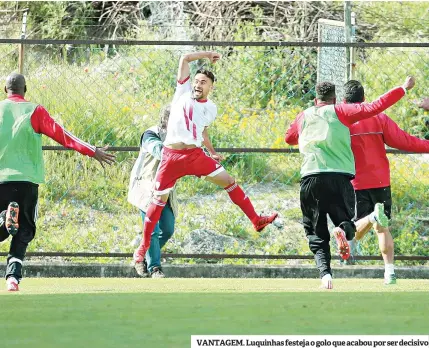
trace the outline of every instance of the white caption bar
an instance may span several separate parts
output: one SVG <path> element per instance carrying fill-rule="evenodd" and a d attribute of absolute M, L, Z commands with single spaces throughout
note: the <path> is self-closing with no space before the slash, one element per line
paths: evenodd
<path fill-rule="evenodd" d="M 314 335 L 295 335 L 291 336 L 275 335 L 193 335 L 191 338 L 191 348 L 210 347 L 304 347 L 316 347 L 314 348 L 329 347 L 339 348 L 348 347 L 371 347 L 375 348 L 382 347 L 429 347 L 429 336 L 415 335 L 344 335 L 340 336 L 332 335 Z"/>

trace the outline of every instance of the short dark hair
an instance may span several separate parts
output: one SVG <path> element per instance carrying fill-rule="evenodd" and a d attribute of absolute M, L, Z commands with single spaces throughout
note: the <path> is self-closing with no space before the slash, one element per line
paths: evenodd
<path fill-rule="evenodd" d="M 200 69 L 198 70 L 197 70 L 196 74 L 203 74 L 207 77 L 211 79 L 213 83 L 216 81 L 214 74 L 210 71 L 205 69 Z"/>
<path fill-rule="evenodd" d="M 22 94 L 26 92 L 26 82 L 25 78 L 22 74 L 16 73 L 15 72 L 10 74 L 6 77 L 5 90 L 13 93 Z"/>
<path fill-rule="evenodd" d="M 321 82 L 316 85 L 316 96 L 319 100 L 324 101 L 329 101 L 336 98 L 335 87 L 336 86 L 332 83 L 328 82 Z"/>
<path fill-rule="evenodd" d="M 347 103 L 356 103 L 363 102 L 364 100 L 364 89 L 362 85 L 359 81 L 355 80 L 349 80 L 344 86 L 344 90 L 345 94 L 344 99 Z"/>

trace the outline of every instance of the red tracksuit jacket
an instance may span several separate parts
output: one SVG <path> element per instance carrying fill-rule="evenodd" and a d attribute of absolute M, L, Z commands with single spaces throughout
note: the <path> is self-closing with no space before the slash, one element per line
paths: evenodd
<path fill-rule="evenodd" d="M 354 123 L 349 127 L 351 135 L 351 144 L 355 159 L 356 176 L 352 183 L 355 190 L 385 187 L 390 186 L 390 175 L 389 162 L 386 153 L 385 144 L 390 147 L 405 151 L 420 153 L 429 153 L 429 141 L 412 136 L 404 131 L 390 118 L 384 113 L 377 114 L 377 116 Z"/>

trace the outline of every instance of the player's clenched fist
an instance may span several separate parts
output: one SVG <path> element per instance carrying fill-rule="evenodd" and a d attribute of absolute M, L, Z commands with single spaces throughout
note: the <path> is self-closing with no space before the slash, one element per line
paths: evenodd
<path fill-rule="evenodd" d="M 209 59 L 211 63 L 215 63 L 219 60 L 220 60 L 222 56 L 220 56 L 222 55 L 216 52 L 208 52 L 209 56 L 208 54 L 208 59 Z"/>

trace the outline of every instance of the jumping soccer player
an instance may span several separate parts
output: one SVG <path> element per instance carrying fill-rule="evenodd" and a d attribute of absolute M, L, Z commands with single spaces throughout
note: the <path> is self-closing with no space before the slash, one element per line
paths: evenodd
<path fill-rule="evenodd" d="M 394 270 L 394 242 L 388 227 L 388 222 L 391 218 L 391 209 L 392 203 L 391 194 L 389 161 L 386 154 L 385 144 L 390 147 L 405 151 L 420 153 L 429 153 L 429 141 L 412 136 L 401 129 L 393 120 L 384 113 L 380 113 L 374 117 L 355 123 L 349 127 L 351 135 L 351 145 L 355 160 L 356 174 L 352 182 L 356 196 L 356 234 L 355 239 L 360 240 L 373 226 L 378 238 L 380 250 L 382 254 L 385 266 L 384 283 L 387 285 L 396 283 L 396 278 Z M 365 99 L 364 89 L 360 81 L 352 80 L 345 83 L 345 103 L 363 103 Z"/>
<path fill-rule="evenodd" d="M 215 63 L 221 58 L 220 54 L 213 52 L 197 52 L 183 55 L 180 59 L 177 78 L 178 82 L 173 100 L 161 162 L 156 177 L 155 184 L 154 199 L 147 211 L 143 231 L 143 237 L 140 246 L 134 253 L 135 268 L 143 267 L 144 256 L 150 246 L 150 237 L 166 203 L 170 192 L 179 178 L 189 175 L 201 177 L 225 189 L 234 203 L 239 206 L 252 223 L 256 231 L 261 231 L 277 217 L 277 213 L 267 216 L 258 216 L 250 200 L 233 178 L 229 175 L 218 161 L 222 160 L 222 156 L 217 153 L 213 147 L 209 138 L 207 128 L 215 119 L 217 115 L 217 106 L 207 97 L 213 88 L 215 80 L 213 73 L 207 70 L 198 70 L 192 86 L 190 80 L 190 72 L 189 63 L 199 59 L 209 59 L 211 63 Z M 211 155 L 209 156 L 200 148 L 203 144 Z"/>
<path fill-rule="evenodd" d="M 19 291 L 18 285 L 22 277 L 22 266 L 28 244 L 33 240 L 36 230 L 36 225 L 38 194 L 38 185 L 44 182 L 44 164 L 42 150 L 41 134 L 46 135 L 62 145 L 94 158 L 102 164 L 110 164 L 114 162 L 115 156 L 105 152 L 107 147 L 99 149 L 82 141 L 66 131 L 54 121 L 43 106 L 26 101 L 24 97 L 27 89 L 24 75 L 13 73 L 6 78 L 5 91 L 8 97 L 0 103 L 0 243 L 12 235 L 9 253 L 7 258 L 6 279 L 8 291 Z"/>
<path fill-rule="evenodd" d="M 354 239 L 356 228 L 353 219 L 355 212 L 355 197 L 353 187 L 350 181 L 355 176 L 355 165 L 352 151 L 349 127 L 356 122 L 374 116 L 383 111 L 398 101 L 404 96 L 406 89 L 411 89 L 414 85 L 414 79 L 408 77 L 404 85 L 393 89 L 371 104 L 343 104 L 335 105 L 336 101 L 335 87 L 332 83 L 326 82 L 319 83 L 316 87 L 316 93 L 315 106 L 309 108 L 299 114 L 286 132 L 285 141 L 291 145 L 299 145 L 300 152 L 303 156 L 303 161 L 301 169 L 300 198 L 304 229 L 307 237 L 310 249 L 314 253 L 316 265 L 319 271 L 323 288 L 332 289 L 332 280 L 330 244 L 330 235 L 327 222 L 328 214 L 335 226 L 333 234 L 337 241 L 340 255 L 343 259 L 348 259 L 350 255 L 349 245 L 346 241 Z"/>

